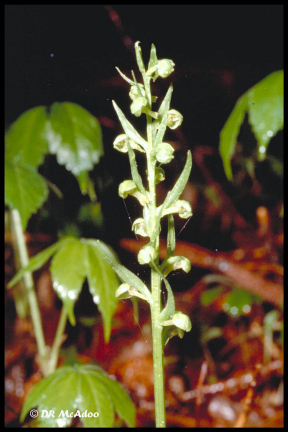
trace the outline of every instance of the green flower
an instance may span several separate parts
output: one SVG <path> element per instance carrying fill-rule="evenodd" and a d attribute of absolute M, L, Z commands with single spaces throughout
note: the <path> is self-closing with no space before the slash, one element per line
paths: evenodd
<path fill-rule="evenodd" d="M 142 206 L 146 205 L 149 201 L 149 199 L 144 195 L 140 192 L 135 183 L 131 180 L 124 180 L 119 186 L 118 192 L 120 197 L 124 199 L 129 195 L 133 196 L 138 199 L 138 200 Z"/>
<path fill-rule="evenodd" d="M 127 153 L 128 151 L 128 147 L 127 142 L 129 141 L 131 148 L 137 150 L 141 152 L 145 152 L 145 151 L 141 146 L 137 144 L 132 140 L 125 134 L 119 134 L 115 139 L 113 143 L 113 147 L 119 151 L 123 153 Z"/>
<path fill-rule="evenodd" d="M 139 252 L 137 257 L 140 264 L 148 264 L 157 258 L 157 254 L 155 250 L 152 246 L 148 244 L 149 245 L 144 246 Z"/>
<path fill-rule="evenodd" d="M 143 218 L 138 218 L 133 222 L 132 226 L 132 230 L 135 232 L 136 236 L 137 234 L 142 236 L 144 237 L 148 237 L 148 232 L 147 234 L 146 226 L 145 222 Z"/>
<path fill-rule="evenodd" d="M 170 144 L 166 143 L 162 143 L 160 144 L 159 144 L 156 150 L 156 158 L 158 162 L 163 163 L 169 163 L 174 157 L 173 152 L 174 154 L 174 149 Z"/>
<path fill-rule="evenodd" d="M 182 114 L 176 110 L 172 109 L 170 111 L 169 109 L 168 115 L 167 126 L 171 129 L 175 129 L 182 124 L 183 118 Z"/>

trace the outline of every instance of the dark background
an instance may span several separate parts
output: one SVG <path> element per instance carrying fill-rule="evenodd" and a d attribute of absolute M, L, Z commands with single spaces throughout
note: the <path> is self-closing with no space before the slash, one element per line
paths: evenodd
<path fill-rule="evenodd" d="M 123 236 L 131 234 L 130 227 L 122 201 L 117 196 L 117 185 L 126 178 L 129 171 L 128 158 L 112 150 L 112 142 L 116 135 L 122 132 L 111 102 L 114 98 L 130 119 L 127 84 L 118 75 L 115 65 L 130 76 L 131 69 L 137 70 L 133 44 L 140 40 L 144 59 L 147 65 L 152 42 L 156 46 L 158 58 L 171 58 L 175 64 L 175 72 L 166 80 L 158 79 L 155 84 L 155 92 L 162 100 L 171 79 L 174 87 L 171 107 L 177 109 L 185 116 L 181 129 L 187 146 L 193 150 L 198 145 L 218 147 L 220 132 L 239 96 L 270 73 L 283 68 L 283 5 L 93 5 L 5 5 L 5 128 L 9 127 L 25 110 L 40 105 L 48 106 L 55 102 L 68 101 L 78 103 L 98 118 L 102 127 L 105 157 L 97 169 L 103 173 L 101 186 L 98 195 L 101 201 L 109 188 L 110 198 L 106 202 L 106 214 L 112 214 L 113 206 L 120 202 L 121 209 L 114 210 L 115 217 L 110 220 L 108 234 L 112 232 L 121 211 L 127 230 L 122 231 Z M 68 191 L 62 190 L 70 200 L 75 201 L 75 182 Z M 184 162 L 181 158 L 177 168 L 182 169 Z M 223 171 L 219 158 L 219 172 Z"/>

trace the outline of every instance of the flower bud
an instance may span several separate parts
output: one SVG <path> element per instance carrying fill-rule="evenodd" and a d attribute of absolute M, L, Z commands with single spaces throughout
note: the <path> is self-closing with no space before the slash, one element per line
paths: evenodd
<path fill-rule="evenodd" d="M 183 118 L 182 114 L 176 110 L 172 109 L 170 111 L 169 109 L 168 115 L 167 126 L 171 129 L 175 129 L 182 124 Z"/>
<path fill-rule="evenodd" d="M 165 78 L 169 76 L 174 70 L 174 67 L 175 65 L 173 61 L 169 59 L 163 59 L 158 61 L 158 73 L 160 77 Z"/>
<path fill-rule="evenodd" d="M 143 218 L 139 218 L 135 220 L 132 225 L 132 229 L 135 233 L 137 236 L 137 234 L 142 236 L 144 237 L 148 237 L 148 234 L 147 234 L 145 222 Z"/>
<path fill-rule="evenodd" d="M 187 273 L 191 270 L 191 264 L 189 260 L 186 257 L 182 256 L 175 256 L 168 258 L 168 259 L 164 268 L 161 267 L 164 276 L 168 275 L 171 271 L 175 271 L 176 270 L 181 269 Z"/>
<path fill-rule="evenodd" d="M 188 316 L 179 311 L 173 315 L 172 320 L 173 324 L 177 327 L 187 332 L 188 332 L 191 330 L 192 326 L 190 319 Z"/>
<path fill-rule="evenodd" d="M 156 158 L 158 162 L 163 163 L 168 163 L 174 158 L 173 153 L 174 153 L 174 149 L 170 144 L 166 143 L 162 143 L 160 144 L 159 144 L 156 150 Z"/>
<path fill-rule="evenodd" d="M 138 89 L 136 85 L 132 85 L 130 89 L 129 96 L 132 99 L 130 100 L 135 100 L 136 98 L 140 96 L 139 93 Z M 140 86 L 141 94 L 144 98 L 145 96 L 145 90 L 141 87 Z"/>
<path fill-rule="evenodd" d="M 141 146 L 137 144 L 132 140 L 125 134 L 119 134 L 115 139 L 113 143 L 113 147 L 119 151 L 123 153 L 127 153 L 128 151 L 128 146 L 127 144 L 128 140 L 131 147 L 133 149 L 137 150 L 141 152 L 145 152 Z"/>
<path fill-rule="evenodd" d="M 155 250 L 152 246 L 148 244 L 149 245 L 144 246 L 139 252 L 137 257 L 140 264 L 148 264 L 152 261 L 157 258 L 157 254 Z"/>

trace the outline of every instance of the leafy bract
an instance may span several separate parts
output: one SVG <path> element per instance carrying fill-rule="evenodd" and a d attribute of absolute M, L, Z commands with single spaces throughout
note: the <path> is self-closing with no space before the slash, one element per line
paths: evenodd
<path fill-rule="evenodd" d="M 151 293 L 145 284 L 136 275 L 126 268 L 118 263 L 118 262 L 106 253 L 107 251 L 103 249 L 103 244 L 99 240 L 95 242 L 100 253 L 107 263 L 118 275 L 121 280 L 126 283 L 135 288 L 142 294 L 147 297 L 148 301 L 151 301 Z"/>
<path fill-rule="evenodd" d="M 112 102 L 115 110 L 122 126 L 127 136 L 145 149 L 147 148 L 147 143 L 140 135 L 132 125 L 126 118 L 122 111 L 121 110 L 113 100 Z"/>
<path fill-rule="evenodd" d="M 19 211 L 23 231 L 25 231 L 28 221 L 32 214 L 36 212 L 44 203 L 48 196 L 48 188 L 42 176 L 37 172 L 35 168 L 20 161 L 5 159 L 5 203 L 12 209 L 16 209 Z"/>
<path fill-rule="evenodd" d="M 232 180 L 232 173 L 230 161 L 235 151 L 237 138 L 246 113 L 248 113 L 248 119 L 257 140 L 258 156 L 258 160 L 265 160 L 267 148 L 272 137 L 276 135 L 278 131 L 283 130 L 283 71 L 278 71 L 269 75 L 241 96 L 237 102 L 234 109 L 225 124 L 220 134 L 220 142 L 219 149 L 223 162 L 225 172 L 228 179 Z"/>
<path fill-rule="evenodd" d="M 48 144 L 46 139 L 47 125 L 48 121 L 46 111 L 46 107 L 40 106 L 31 109 L 25 112 L 14 122 L 5 135 L 5 159 L 26 164 L 36 168 L 43 163 L 45 155 L 48 151 Z"/>
<path fill-rule="evenodd" d="M 192 166 L 192 158 L 191 153 L 189 150 L 187 153 L 187 159 L 185 165 L 181 174 L 173 187 L 171 191 L 168 192 L 163 204 L 162 205 L 162 209 L 165 209 L 172 205 L 176 201 L 177 201 L 180 196 L 182 193 L 186 185 L 189 178 Z"/>
<path fill-rule="evenodd" d="M 57 160 L 60 165 L 65 165 L 66 169 L 76 175 L 85 170 L 91 170 L 94 164 L 99 162 L 100 157 L 103 153 L 102 137 L 101 130 L 99 123 L 90 113 L 77 104 L 67 102 L 65 103 L 55 103 L 51 106 L 50 113 L 50 121 L 47 133 L 47 137 L 49 145 L 49 149 L 52 154 L 56 154 Z"/>
<path fill-rule="evenodd" d="M 98 366 L 84 365 L 76 365 L 72 366 L 66 366 L 58 368 L 55 372 L 39 381 L 26 398 L 22 409 L 20 421 L 23 421 L 31 408 L 38 408 L 38 418 L 31 423 L 40 427 L 64 427 L 70 426 L 74 418 L 80 419 L 85 427 L 112 427 L 114 423 L 115 413 L 131 427 L 135 426 L 135 408 L 131 400 L 128 395 L 119 383 L 109 378 L 107 374 Z M 43 410 L 54 411 L 54 416 L 42 416 Z"/>

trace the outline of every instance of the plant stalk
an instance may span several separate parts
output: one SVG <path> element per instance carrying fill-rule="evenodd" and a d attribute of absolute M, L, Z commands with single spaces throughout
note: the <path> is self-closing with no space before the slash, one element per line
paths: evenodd
<path fill-rule="evenodd" d="M 151 312 L 152 330 L 153 352 L 154 389 L 155 417 L 156 427 L 166 427 L 165 397 L 164 374 L 163 352 L 162 335 L 162 327 L 159 323 L 159 316 L 161 312 L 161 280 L 158 273 L 151 267 L 151 285 L 152 297 Z M 148 143 L 147 162 L 148 180 L 150 196 L 150 200 L 149 204 L 150 208 L 150 221 L 155 230 L 156 208 L 157 205 L 156 200 L 155 167 L 155 160 L 153 154 L 153 150 L 152 121 L 151 117 L 147 116 L 147 133 Z M 159 236 L 157 236 L 154 247 L 159 258 Z M 156 263 L 158 266 L 158 257 Z"/>
<path fill-rule="evenodd" d="M 41 368 L 44 375 L 47 375 L 47 371 L 48 353 L 45 341 L 41 318 L 33 280 L 31 272 L 26 272 L 23 276 L 24 285 L 26 290 L 35 336 L 40 363 Z M 19 257 L 19 261 L 22 268 L 28 265 L 29 260 L 26 242 L 21 223 L 21 218 L 18 210 L 14 209 L 10 211 L 11 219 L 11 227 L 14 237 L 13 241 L 15 245 L 16 251 Z"/>

